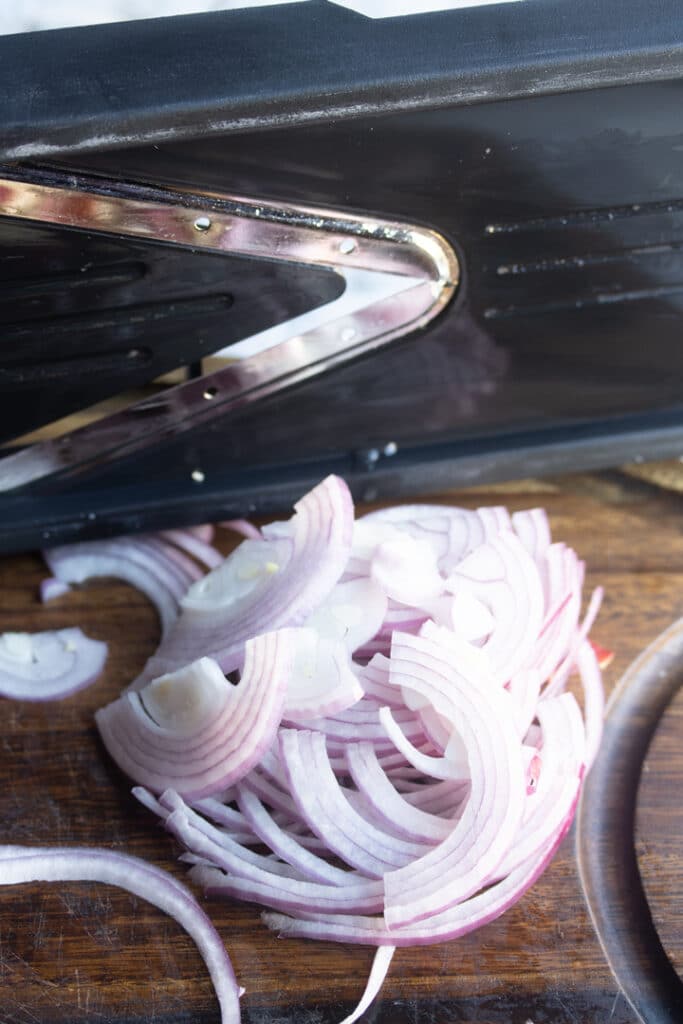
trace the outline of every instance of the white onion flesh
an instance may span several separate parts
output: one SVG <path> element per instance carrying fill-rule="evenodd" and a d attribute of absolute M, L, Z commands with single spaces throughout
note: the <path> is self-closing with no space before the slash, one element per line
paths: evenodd
<path fill-rule="evenodd" d="M 100 676 L 106 661 L 108 649 L 105 643 L 88 638 L 76 627 L 61 630 L 32 633 L 0 633 L 0 695 L 8 698 L 41 701 L 62 699 L 90 685 Z"/>

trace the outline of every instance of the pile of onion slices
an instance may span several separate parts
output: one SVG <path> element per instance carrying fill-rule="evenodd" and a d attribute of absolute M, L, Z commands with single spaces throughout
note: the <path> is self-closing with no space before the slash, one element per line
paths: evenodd
<path fill-rule="evenodd" d="M 264 921 L 281 934 L 374 945 L 382 949 L 365 996 L 378 989 L 394 947 L 454 938 L 496 917 L 516 901 L 546 866 L 572 821 L 581 783 L 599 744 L 603 706 L 600 666 L 587 636 L 601 601 L 597 591 L 581 621 L 583 566 L 573 550 L 551 540 L 546 516 L 540 509 L 509 514 L 501 508 L 470 511 L 437 505 L 388 508 L 357 520 L 344 481 L 331 476 L 301 500 L 291 521 L 270 524 L 189 588 L 158 650 L 130 691 L 96 715 L 100 733 L 111 755 L 136 783 L 135 793 L 184 847 L 192 878 L 210 894 L 254 901 L 268 908 Z M 583 691 L 583 711 L 567 684 L 576 668 Z"/>
<path fill-rule="evenodd" d="M 237 524 L 245 539 L 226 559 L 202 551 L 204 566 L 181 592 L 163 601 L 163 640 L 143 672 L 120 698 L 96 713 L 97 725 L 108 752 L 135 784 L 134 792 L 183 846 L 191 877 L 207 894 L 253 901 L 267 908 L 263 920 L 280 935 L 369 944 L 378 950 L 365 994 L 345 1024 L 357 1019 L 379 991 L 395 947 L 451 940 L 492 920 L 514 904 L 547 866 L 572 821 L 583 779 L 599 747 L 604 695 L 596 650 L 588 638 L 602 595 L 596 590 L 582 615 L 583 564 L 571 548 L 551 540 L 547 517 L 539 508 L 510 514 L 502 508 L 467 510 L 438 505 L 407 505 L 381 510 L 356 520 L 348 487 L 332 475 L 301 499 L 291 519 L 261 528 Z M 74 558 L 91 559 L 88 571 L 100 571 L 96 545 L 47 553 L 55 578 L 72 583 Z M 235 1020 L 235 1001 L 222 997 L 223 1021 Z"/>

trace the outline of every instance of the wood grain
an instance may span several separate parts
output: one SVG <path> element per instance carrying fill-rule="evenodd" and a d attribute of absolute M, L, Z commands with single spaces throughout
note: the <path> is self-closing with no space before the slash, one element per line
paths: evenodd
<path fill-rule="evenodd" d="M 111 654 L 103 677 L 92 689 L 62 702 L 39 705 L 3 700 L 0 812 L 3 842 L 45 845 L 53 843 L 102 845 L 140 855 L 184 878 L 175 845 L 129 794 L 129 785 L 106 758 L 93 726 L 93 710 L 114 697 L 139 670 L 159 639 L 155 612 L 137 592 L 115 581 L 91 584 L 42 607 L 36 594 L 44 570 L 39 556 L 17 556 L 0 563 L 0 630 L 37 630 L 78 624 L 91 636 L 108 641 Z M 0 889 L 0 1021 L 4 1024 L 59 1024 L 96 1021 L 120 1024 L 210 1024 L 219 1016 L 204 967 L 191 942 L 168 917 L 110 887 L 71 884 Z M 630 1024 L 638 1020 L 621 994 L 603 955 L 582 895 L 571 833 L 547 873 L 515 908 L 478 932 L 454 943 L 398 951 L 380 1001 L 366 1018 L 375 1022 L 528 1024 L 590 1022 Z M 575 546 L 588 563 L 588 587 L 602 582 L 608 595 L 594 637 L 617 654 L 605 680 L 610 688 L 632 659 L 673 620 L 683 615 L 683 537 L 680 499 L 614 475 L 555 481 L 553 493 L 447 494 L 427 498 L 468 505 L 505 504 L 517 509 L 542 502 L 549 509 L 554 535 Z M 252 1024 L 331 1024 L 351 1008 L 364 983 L 373 952 L 364 948 L 278 939 L 266 930 L 255 907 L 225 901 L 209 908 L 244 986 L 243 1020 Z M 644 807 L 638 823 L 647 832 L 656 828 L 677 871 L 681 868 L 674 837 L 682 819 L 666 812 L 658 791 L 659 760 L 646 779 L 653 791 L 641 798 L 658 810 L 653 819 Z M 680 917 L 667 911 L 665 876 L 649 874 L 648 891 L 672 948 L 681 949 Z M 671 743 L 661 783 L 671 788 L 683 782 L 683 755 Z"/>

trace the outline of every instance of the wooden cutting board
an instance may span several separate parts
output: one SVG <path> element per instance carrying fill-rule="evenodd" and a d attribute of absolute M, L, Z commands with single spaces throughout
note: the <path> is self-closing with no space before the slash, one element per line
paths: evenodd
<path fill-rule="evenodd" d="M 174 843 L 130 796 L 129 785 L 108 760 L 94 731 L 93 710 L 115 697 L 141 667 L 159 638 L 155 612 L 135 590 L 115 582 L 92 583 L 42 607 L 37 586 L 46 572 L 38 555 L 11 557 L 0 563 L 0 630 L 28 631 L 77 625 L 111 646 L 105 676 L 91 689 L 62 702 L 39 705 L 2 700 L 0 815 L 3 843 L 99 845 L 137 854 L 183 878 Z M 0 1024 L 152 1024 L 218 1022 L 218 1011 L 207 975 L 193 944 L 174 922 L 148 905 L 108 886 L 71 884 L 0 889 Z M 381 997 L 365 1018 L 378 1024 L 470 1024 L 561 1024 L 567 1022 L 630 1024 L 638 1020 L 608 964 L 609 955 L 619 976 L 625 967 L 600 945 L 580 883 L 575 828 L 547 872 L 515 908 L 478 932 L 452 943 L 398 951 Z M 635 808 L 626 836 L 618 812 L 624 797 L 607 772 L 580 830 L 583 870 L 606 870 L 604 885 L 591 874 L 599 926 L 614 926 L 618 956 L 625 957 L 623 938 L 642 933 L 667 952 L 670 975 L 660 986 L 662 964 L 647 941 L 627 970 L 644 972 L 653 989 L 646 1024 L 683 1020 L 680 983 L 674 971 L 683 969 L 683 702 L 677 688 L 678 663 L 666 658 L 653 670 L 668 672 L 669 695 L 652 720 L 646 684 L 642 703 L 629 707 L 613 747 L 631 724 L 639 735 L 630 788 Z M 504 503 L 513 509 L 542 504 L 549 510 L 554 536 L 574 546 L 588 563 L 587 587 L 603 583 L 607 596 L 593 637 L 617 654 L 605 678 L 610 691 L 634 658 L 683 612 L 683 498 L 617 474 L 563 479 L 537 489 L 425 496 L 467 506 Z M 224 901 L 209 908 L 244 988 L 243 1021 L 261 1024 L 333 1024 L 355 1004 L 365 982 L 373 952 L 367 948 L 279 939 L 263 927 L 256 907 Z M 601 823 L 619 818 L 620 844 L 634 850 L 643 880 L 644 903 L 624 909 L 622 896 L 629 885 L 611 835 L 601 831 Z"/>

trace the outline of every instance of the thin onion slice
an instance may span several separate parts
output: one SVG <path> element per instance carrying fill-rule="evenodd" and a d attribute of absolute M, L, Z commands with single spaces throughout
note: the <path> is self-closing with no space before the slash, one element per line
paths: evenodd
<path fill-rule="evenodd" d="M 245 646 L 245 660 L 239 685 L 232 687 L 214 662 L 207 658 L 152 682 L 141 692 L 129 692 L 96 713 L 97 726 L 107 749 L 120 768 L 136 782 L 156 792 L 172 787 L 189 799 L 198 799 L 221 790 L 242 778 L 261 758 L 274 739 L 282 715 L 293 650 L 291 631 L 281 630 L 248 641 Z M 164 718 L 158 717 L 161 704 L 166 708 Z M 156 722 L 149 709 L 160 719 Z"/>
<path fill-rule="evenodd" d="M 52 882 L 87 881 L 117 886 L 150 903 L 175 919 L 193 939 L 208 969 L 221 1010 L 221 1024 L 240 1024 L 239 998 L 240 994 L 231 963 L 220 937 L 190 891 L 166 872 L 136 857 L 112 851 L 81 847 L 40 849 L 15 846 L 2 846 L 0 850 L 0 885 L 9 885 L 43 881 Z"/>
<path fill-rule="evenodd" d="M 516 833 L 522 817 L 526 784 L 519 740 L 501 691 L 461 676 L 449 657 L 449 648 L 438 645 L 433 638 L 395 634 L 392 649 L 392 679 L 398 685 L 412 690 L 452 723 L 453 731 L 458 733 L 467 751 L 471 781 L 470 795 L 461 817 L 448 837 L 416 863 L 385 875 L 385 920 L 392 929 L 437 913 L 475 893 L 486 881 L 504 855 Z"/>
<path fill-rule="evenodd" d="M 328 595 L 343 573 L 350 549 L 353 524 L 353 504 L 348 488 L 339 477 L 329 476 L 295 505 L 295 514 L 290 522 L 264 532 L 264 540 L 246 540 L 216 569 L 190 588 L 182 600 L 182 612 L 136 686 L 142 685 L 155 675 L 171 671 L 199 657 L 212 656 L 227 673 L 239 666 L 246 641 L 264 632 L 302 624 Z"/>
<path fill-rule="evenodd" d="M 265 912 L 261 916 L 267 926 L 282 936 L 303 937 L 326 941 L 346 942 L 376 946 L 385 945 L 397 947 L 432 944 L 458 938 L 494 920 L 516 903 L 547 867 L 571 823 L 573 810 L 554 840 L 535 856 L 530 858 L 503 879 L 472 897 L 424 921 L 399 928 L 388 928 L 381 918 L 356 915 L 311 914 L 299 920 L 276 913 Z"/>
<path fill-rule="evenodd" d="M 105 541 L 84 542 L 50 549 L 44 552 L 45 559 L 54 577 L 65 584 L 81 584 L 94 578 L 113 577 L 121 579 L 140 590 L 155 606 L 161 623 L 162 635 L 170 629 L 178 614 L 180 600 L 196 576 L 184 573 L 161 552 L 143 538 L 133 541 L 129 537 Z"/>
<path fill-rule="evenodd" d="M 295 644 L 295 655 L 286 693 L 282 716 L 285 721 L 301 723 L 339 712 L 352 706 L 363 697 L 363 689 L 356 674 L 346 647 L 341 641 L 322 636 L 310 626 L 291 631 Z"/>
<path fill-rule="evenodd" d="M 374 957 L 371 969 L 365 989 L 359 1002 L 354 1010 L 339 1023 L 341 1024 L 354 1024 L 370 1006 L 379 993 L 388 972 L 396 948 L 388 945 L 378 947 Z"/>
<path fill-rule="evenodd" d="M 62 699 L 91 685 L 100 675 L 107 659 L 108 644 L 88 638 L 78 627 L 63 630 L 34 633 L 6 633 L 0 635 L 0 695 L 10 698 L 37 701 Z"/>

